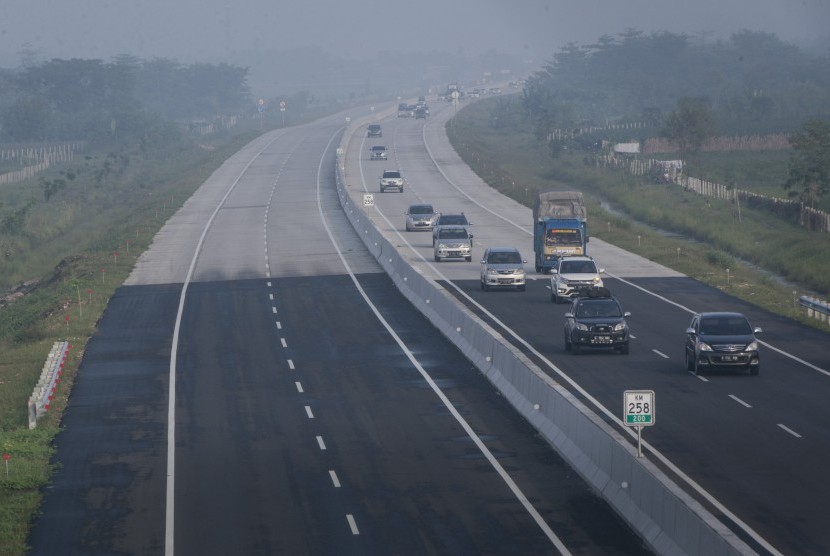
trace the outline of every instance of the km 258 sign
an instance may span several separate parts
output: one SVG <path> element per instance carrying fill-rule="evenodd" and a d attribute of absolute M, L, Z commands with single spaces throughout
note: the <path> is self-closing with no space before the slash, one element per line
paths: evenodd
<path fill-rule="evenodd" d="M 652 426 L 655 422 L 655 398 L 654 391 L 648 390 L 628 390 L 624 392 L 624 424 L 627 426 Z"/>

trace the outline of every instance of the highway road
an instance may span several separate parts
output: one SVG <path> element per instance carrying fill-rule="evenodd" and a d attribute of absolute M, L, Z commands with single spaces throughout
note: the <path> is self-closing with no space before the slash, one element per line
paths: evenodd
<path fill-rule="evenodd" d="M 370 256 L 341 211 L 334 189 L 335 150 L 346 120 L 342 114 L 306 126 L 267 133 L 228 160 L 163 228 L 124 286 L 114 296 L 84 356 L 57 442 L 57 471 L 30 536 L 31 554 L 647 554 L 645 545 L 484 378 L 396 289 Z"/>
<path fill-rule="evenodd" d="M 830 336 L 793 321 L 776 316 L 710 287 L 594 239 L 588 250 L 607 271 L 606 283 L 633 315 L 629 320 L 634 338 L 629 356 L 599 351 L 576 356 L 565 351 L 562 336 L 563 315 L 568 306 L 551 304 L 548 277 L 532 273 L 531 210 L 501 196 L 487 187 L 451 153 L 442 127 L 451 110 L 437 111 L 426 125 L 410 120 L 384 121 L 385 141 L 394 155 L 389 160 L 407 176 L 405 194 L 375 194 L 375 207 L 369 211 L 374 223 L 387 234 L 419 272 L 438 281 L 576 395 L 627 436 L 633 433 L 620 425 L 623 392 L 628 389 L 647 389 L 656 391 L 657 425 L 645 431 L 646 454 L 759 553 L 812 554 L 829 553 L 830 483 L 826 478 L 826 463 L 830 454 L 830 407 L 825 403 L 830 382 Z M 685 371 L 683 356 L 684 331 L 695 311 L 732 310 L 746 313 L 754 325 L 764 328 L 761 374 L 758 378 L 732 372 L 713 372 L 697 377 Z M 433 262 L 430 235 L 403 231 L 403 211 L 413 202 L 429 202 L 446 212 L 463 211 L 474 224 L 475 246 L 473 262 Z M 531 280 L 526 292 L 483 292 L 479 290 L 477 258 L 487 246 L 513 245 L 525 255 Z M 363 192 L 376 192 L 377 163 L 365 160 L 365 151 L 372 142 L 357 135 L 347 151 L 347 179 L 356 203 Z"/>

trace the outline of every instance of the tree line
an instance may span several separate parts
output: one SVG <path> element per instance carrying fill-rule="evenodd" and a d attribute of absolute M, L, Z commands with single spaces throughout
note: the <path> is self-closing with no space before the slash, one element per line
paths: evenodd
<path fill-rule="evenodd" d="M 0 142 L 18 142 L 84 140 L 94 143 L 137 142 L 152 136 L 162 138 L 177 134 L 173 122 L 238 113 L 246 104 L 250 105 L 250 93 L 247 83 L 247 68 L 226 64 L 197 63 L 186 65 L 167 59 L 142 60 L 128 55 L 121 55 L 108 62 L 92 59 L 56 59 L 9 70 L 0 70 Z"/>
<path fill-rule="evenodd" d="M 521 109 L 537 140 L 547 140 L 552 156 L 569 148 L 594 150 L 602 143 L 595 137 L 571 137 L 560 140 L 548 140 L 554 130 L 601 125 L 611 122 L 645 121 L 648 125 L 620 140 L 662 136 L 674 144 L 684 161 L 694 164 L 705 142 L 716 134 L 734 135 L 792 133 L 789 177 L 783 188 L 810 208 L 830 191 L 830 56 L 812 56 L 766 32 L 740 31 L 727 40 L 706 44 L 687 36 L 664 32 L 648 34 L 630 29 L 617 36 L 602 35 L 595 44 L 580 46 L 568 43 L 544 67 L 529 78 L 521 99 Z M 493 110 L 493 121 L 503 120 L 508 107 L 504 105 Z"/>

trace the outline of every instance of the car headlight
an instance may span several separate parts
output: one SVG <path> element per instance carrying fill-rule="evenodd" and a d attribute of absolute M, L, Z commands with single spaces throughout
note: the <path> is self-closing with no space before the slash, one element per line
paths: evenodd
<path fill-rule="evenodd" d="M 584 331 L 588 331 L 588 326 L 582 323 L 576 323 L 576 328 L 579 330 Z"/>
<path fill-rule="evenodd" d="M 707 343 L 703 342 L 699 342 L 698 346 L 700 351 L 712 351 L 712 348 Z"/>
<path fill-rule="evenodd" d="M 486 272 L 487 272 L 488 275 L 497 275 L 498 273 L 498 271 L 496 269 L 488 268 Z"/>
<path fill-rule="evenodd" d="M 626 327 L 626 323 L 622 322 L 614 325 L 613 330 L 616 331 L 621 331 L 625 329 Z"/>
<path fill-rule="evenodd" d="M 593 281 L 595 285 L 600 285 L 602 284 L 602 280 L 599 276 L 595 276 L 597 277 L 594 277 Z"/>
<path fill-rule="evenodd" d="M 437 247 L 438 247 L 439 250 L 443 250 L 448 248 L 448 246 L 446 244 L 442 243 L 439 242 Z"/>
<path fill-rule="evenodd" d="M 745 349 L 745 351 L 758 351 L 758 342 L 756 341 L 752 341 Z"/>
<path fill-rule="evenodd" d="M 525 270 L 522 268 L 520 268 L 516 270 L 516 274 L 523 275 L 525 274 Z"/>

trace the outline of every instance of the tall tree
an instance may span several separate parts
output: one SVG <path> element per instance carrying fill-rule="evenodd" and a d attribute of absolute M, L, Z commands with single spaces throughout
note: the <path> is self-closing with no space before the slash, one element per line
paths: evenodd
<path fill-rule="evenodd" d="M 830 192 L 830 124 L 821 120 L 809 120 L 803 127 L 801 132 L 793 136 L 790 140 L 792 147 L 789 163 L 789 176 L 783 187 L 790 191 L 790 196 L 797 197 L 807 206 L 814 208 L 817 202 Z"/>
<path fill-rule="evenodd" d="M 710 107 L 709 102 L 704 99 L 696 99 L 685 97 L 679 100 L 675 109 L 666 116 L 661 134 L 677 147 L 683 160 L 689 157 L 696 159 L 701 151 L 704 142 L 715 134 L 717 128 L 714 114 Z"/>

